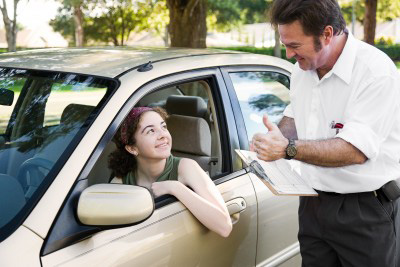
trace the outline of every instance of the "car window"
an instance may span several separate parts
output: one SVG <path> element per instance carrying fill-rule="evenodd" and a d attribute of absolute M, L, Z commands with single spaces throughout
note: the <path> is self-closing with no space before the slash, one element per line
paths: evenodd
<path fill-rule="evenodd" d="M 178 83 L 174 85 L 163 88 L 148 94 L 138 101 L 137 106 L 161 107 L 165 109 L 169 115 L 167 121 L 167 125 L 172 137 L 172 153 L 174 156 L 191 158 L 198 162 L 201 167 L 213 178 L 223 173 L 221 157 L 221 143 L 219 137 L 219 130 L 214 107 L 209 100 L 212 94 L 209 80 L 202 80 L 187 83 Z M 89 184 L 94 184 L 107 182 L 114 177 L 111 171 L 108 167 L 108 157 L 116 148 L 114 142 L 110 142 L 105 149 L 88 176 Z M 114 178 L 113 182 L 118 182 Z"/>
<path fill-rule="evenodd" d="M 276 72 L 259 71 L 255 72 L 246 71 L 244 72 L 233 72 L 229 73 L 235 91 L 239 102 L 246 128 L 248 138 L 251 139 L 254 134 L 261 131 L 262 127 L 262 116 L 267 113 L 272 122 L 279 123 L 283 115 L 283 111 L 290 102 L 289 95 L 289 90 L 290 82 L 289 77 L 283 74 Z"/>
<path fill-rule="evenodd" d="M 77 144 L 86 129 L 92 119 L 110 94 L 114 87 L 114 83 L 109 80 L 83 75 L 8 69 L 0 69 L 0 87 L 14 92 L 14 100 L 11 106 L 0 106 L 0 231 L 18 215 L 20 217 L 24 214 L 23 210 L 28 210 L 40 196 L 39 189 L 46 185 L 55 177 L 57 166 L 62 166 L 61 162 L 66 160 L 69 152 L 66 152 L 71 143 Z"/>
<path fill-rule="evenodd" d="M 72 104 L 76 105 L 96 106 L 104 96 L 104 95 L 108 87 L 97 86 L 99 87 L 87 85 L 89 84 L 81 83 L 72 84 L 68 83 L 54 83 L 51 89 L 52 93 L 48 97 L 45 110 L 44 122 L 44 126 L 49 126 L 56 125 L 60 124 L 61 117 L 67 106 Z"/>

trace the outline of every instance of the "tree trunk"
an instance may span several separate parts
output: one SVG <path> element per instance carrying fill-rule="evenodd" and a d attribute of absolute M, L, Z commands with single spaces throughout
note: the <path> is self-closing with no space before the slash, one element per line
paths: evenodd
<path fill-rule="evenodd" d="M 207 11 L 206 0 L 167 0 L 167 7 L 168 7 L 170 16 L 169 31 L 171 43 L 171 47 L 179 47 L 202 48 L 206 48 L 206 37 L 207 33 L 206 16 Z"/>
<path fill-rule="evenodd" d="M 164 34 L 163 39 L 165 47 L 169 47 L 169 29 L 168 31 L 169 26 L 167 25 L 165 28 L 165 36 Z"/>
<path fill-rule="evenodd" d="M 83 15 L 82 10 L 80 5 L 76 5 L 75 7 L 74 5 L 74 12 L 75 32 L 75 45 L 78 47 L 83 47 L 84 45 L 84 38 L 83 19 Z"/>
<path fill-rule="evenodd" d="M 281 50 L 280 37 L 279 32 L 276 28 L 275 33 L 275 41 L 274 52 L 274 56 L 277 57 L 281 58 L 282 54 L 281 56 Z"/>
<path fill-rule="evenodd" d="M 375 34 L 376 24 L 377 0 L 365 0 L 365 9 L 364 30 L 364 41 L 372 45 L 374 45 Z"/>
<path fill-rule="evenodd" d="M 8 46 L 7 51 L 12 52 L 16 51 L 16 45 L 17 29 L 16 25 L 17 23 L 17 15 L 16 13 L 17 7 L 19 0 L 14 0 L 13 4 L 14 18 L 13 20 L 10 20 L 8 14 L 7 6 L 5 0 L 3 0 L 3 4 L 0 8 L 2 13 L 4 25 L 6 33 L 6 38 Z"/>

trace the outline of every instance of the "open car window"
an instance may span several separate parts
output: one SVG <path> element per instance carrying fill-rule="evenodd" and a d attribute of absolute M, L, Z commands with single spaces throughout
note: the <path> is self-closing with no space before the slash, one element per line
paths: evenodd
<path fill-rule="evenodd" d="M 167 122 L 167 127 L 172 137 L 172 148 L 171 153 L 175 156 L 194 159 L 212 179 L 223 173 L 221 145 L 218 122 L 212 96 L 212 84 L 208 79 L 195 81 L 178 83 L 150 93 L 145 96 L 137 102 L 136 106 L 160 107 L 165 109 L 169 115 Z M 88 176 L 89 185 L 107 182 L 111 180 L 114 182 L 122 182 L 121 179 L 114 179 L 114 175 L 108 167 L 108 157 L 116 148 L 114 142 L 110 141 L 95 164 Z"/>
<path fill-rule="evenodd" d="M 0 106 L 0 232 L 5 235 L 10 225 L 19 225 L 15 221 L 20 221 L 25 217 L 55 176 L 72 151 L 72 146 L 77 144 L 100 109 L 117 85 L 114 81 L 85 75 L 10 69 L 0 69 L 0 87 L 14 92 L 14 100 L 11 106 Z"/>

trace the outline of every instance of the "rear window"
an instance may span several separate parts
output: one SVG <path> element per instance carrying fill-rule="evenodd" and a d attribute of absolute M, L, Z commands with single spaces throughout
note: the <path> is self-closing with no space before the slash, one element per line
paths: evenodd
<path fill-rule="evenodd" d="M 48 187 L 61 168 L 96 116 L 113 92 L 117 84 L 114 80 L 84 75 L 11 69 L 0 69 L 0 88 L 7 93 L 8 98 L 1 94 L 3 104 L 8 101 L 10 105 L 0 105 L 0 242 L 18 226 Z M 14 100 L 10 102 L 10 92 L 14 93 Z"/>

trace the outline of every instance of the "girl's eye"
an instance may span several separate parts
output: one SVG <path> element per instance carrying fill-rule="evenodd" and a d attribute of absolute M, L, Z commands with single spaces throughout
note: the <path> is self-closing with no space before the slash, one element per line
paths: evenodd
<path fill-rule="evenodd" d="M 162 127 L 163 129 L 167 129 L 167 125 L 165 123 Z"/>
<path fill-rule="evenodd" d="M 152 133 L 154 133 L 154 129 L 151 129 L 147 131 L 147 134 Z"/>

